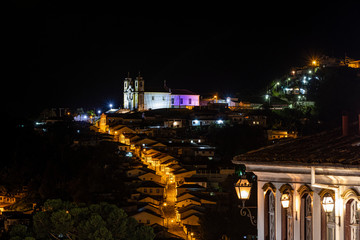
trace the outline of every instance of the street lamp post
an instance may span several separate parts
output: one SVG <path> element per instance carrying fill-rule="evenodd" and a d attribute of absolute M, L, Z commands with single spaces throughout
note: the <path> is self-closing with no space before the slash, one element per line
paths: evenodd
<path fill-rule="evenodd" d="M 237 183 L 235 184 L 235 188 L 237 195 L 240 200 L 242 200 L 242 205 L 240 206 L 239 204 L 240 210 L 240 215 L 242 216 L 246 216 L 250 218 L 250 221 L 253 226 L 256 226 L 256 221 L 255 216 L 252 216 L 252 214 L 250 210 L 250 208 L 257 208 L 255 207 L 246 207 L 244 202 L 250 198 L 251 186 L 253 185 L 244 177 L 240 179 L 239 179 Z"/>

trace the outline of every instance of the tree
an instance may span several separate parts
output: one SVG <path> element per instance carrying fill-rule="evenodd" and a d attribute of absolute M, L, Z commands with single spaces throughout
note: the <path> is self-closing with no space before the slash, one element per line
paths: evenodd
<path fill-rule="evenodd" d="M 10 234 L 10 240 L 35 240 L 35 237 L 34 239 L 29 231 L 28 227 L 24 225 L 19 224 L 14 226 L 13 226 L 10 231 L 9 236 Z"/>
<path fill-rule="evenodd" d="M 38 239 L 50 239 L 95 240 L 103 239 L 108 240 L 117 239 L 146 240 L 152 240 L 155 236 L 152 228 L 147 226 L 140 226 L 135 219 L 128 217 L 126 213 L 115 205 L 106 203 L 94 204 L 89 205 L 66 202 L 58 199 L 46 200 L 42 211 L 35 214 L 33 218 L 34 224 L 33 230 Z"/>

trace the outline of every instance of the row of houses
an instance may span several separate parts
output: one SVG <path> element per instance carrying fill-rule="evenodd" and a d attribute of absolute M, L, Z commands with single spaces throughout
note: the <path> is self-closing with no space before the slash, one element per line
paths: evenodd
<path fill-rule="evenodd" d="M 127 201 L 142 206 L 135 209 L 129 209 L 130 215 L 136 219 L 139 223 L 167 227 L 169 226 L 169 221 L 173 221 L 183 228 L 184 232 L 188 234 L 192 233 L 199 232 L 200 218 L 206 209 L 211 209 L 216 207 L 216 197 L 214 192 L 218 186 L 220 182 L 225 180 L 227 176 L 234 174 L 234 168 L 207 169 L 207 165 L 195 166 L 184 165 L 179 159 L 182 155 L 194 157 L 213 157 L 215 153 L 215 148 L 203 144 L 204 139 L 196 139 L 176 141 L 172 139 L 160 142 L 149 136 L 147 129 L 135 129 L 130 126 L 114 122 L 109 123 L 104 113 L 100 120 L 105 124 L 99 126 L 98 131 L 109 134 L 113 137 L 113 141 L 118 142 L 119 146 L 119 150 L 126 152 L 135 159 L 139 160 L 138 165 L 130 167 L 125 170 L 125 174 L 130 184 L 134 187 L 134 191 Z M 165 217 L 164 208 L 169 203 L 174 204 L 175 212 L 174 218 L 169 219 Z"/>

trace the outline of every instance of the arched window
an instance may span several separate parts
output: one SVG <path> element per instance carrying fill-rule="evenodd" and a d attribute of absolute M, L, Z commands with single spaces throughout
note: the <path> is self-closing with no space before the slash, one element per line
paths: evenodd
<path fill-rule="evenodd" d="M 301 240 L 312 240 L 312 192 L 311 188 L 306 185 L 302 185 L 298 190 L 299 194 L 301 198 L 300 209 L 300 234 Z"/>
<path fill-rule="evenodd" d="M 265 203 L 264 209 L 265 229 L 265 240 L 275 240 L 275 198 L 274 193 L 270 190 L 268 190 L 265 195 Z"/>
<path fill-rule="evenodd" d="M 281 212 L 281 231 L 282 231 L 281 235 L 281 239 L 284 240 L 293 240 L 293 193 L 293 189 L 289 184 L 285 184 L 281 186 L 279 190 L 282 196 L 286 194 L 289 198 L 289 204 L 287 208 L 282 207 Z"/>
<path fill-rule="evenodd" d="M 351 199 L 346 202 L 345 207 L 344 229 L 345 240 L 360 240 L 360 238 L 359 219 L 357 217 L 357 211 L 360 210 L 358 207 L 359 203 L 359 202 L 354 199 Z"/>
<path fill-rule="evenodd" d="M 345 201 L 344 228 L 344 239 L 347 240 L 360 240 L 360 225 L 359 227 L 360 221 L 360 194 L 356 191 L 352 189 L 347 189 L 341 196 Z"/>
<path fill-rule="evenodd" d="M 326 213 L 323 206 L 321 208 L 321 240 L 334 240 L 335 238 L 335 209 L 330 213 Z M 321 203 L 322 205 L 324 197 L 332 197 L 332 199 L 335 199 L 335 194 L 333 190 L 326 189 L 322 189 L 319 194 Z"/>

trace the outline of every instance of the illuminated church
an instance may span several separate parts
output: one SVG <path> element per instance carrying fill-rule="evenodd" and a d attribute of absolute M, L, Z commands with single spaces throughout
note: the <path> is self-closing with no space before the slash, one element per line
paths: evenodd
<path fill-rule="evenodd" d="M 145 91 L 145 82 L 143 78 L 139 75 L 134 80 L 128 76 L 124 80 L 124 90 L 123 94 L 124 100 L 124 104 L 123 108 L 125 109 L 143 111 L 154 109 L 169 108 L 192 108 L 199 105 L 200 99 L 199 101 L 200 96 L 194 92 L 184 89 L 171 89 L 166 86 L 166 82 L 164 81 L 163 89 L 159 90 L 151 91 Z"/>

